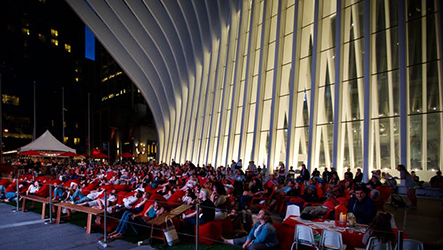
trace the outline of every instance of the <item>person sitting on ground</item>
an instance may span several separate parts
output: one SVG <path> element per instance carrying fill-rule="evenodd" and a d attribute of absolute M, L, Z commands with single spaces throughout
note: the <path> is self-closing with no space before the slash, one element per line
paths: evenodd
<path fill-rule="evenodd" d="M 257 217 L 258 221 L 256 222 L 248 235 L 242 238 L 228 239 L 221 237 L 225 244 L 235 245 L 238 246 L 243 247 L 243 249 L 257 250 L 268 249 L 276 249 L 279 243 L 276 230 L 272 224 L 271 213 L 267 210 L 263 209 L 259 211 Z"/>
<path fill-rule="evenodd" d="M 364 245 L 367 245 L 371 237 L 376 237 L 377 241 L 374 244 L 372 249 L 380 249 L 382 243 L 390 243 L 392 246 L 395 240 L 395 235 L 391 227 L 391 220 L 392 216 L 388 213 L 378 213 L 367 229 L 363 237 L 362 241 Z M 380 247 L 377 246 L 380 245 Z"/>
<path fill-rule="evenodd" d="M 442 173 L 439 169 L 436 173 L 437 174 L 430 179 L 430 184 L 432 188 L 443 188 L 443 180 Z"/>
<path fill-rule="evenodd" d="M 199 224 L 202 225 L 215 219 L 215 206 L 213 202 L 209 199 L 209 191 L 205 188 L 201 189 L 199 195 L 199 199 L 202 201 L 200 205 L 200 210 L 187 214 L 183 214 L 183 219 L 185 220 L 185 224 L 190 224 L 195 225 L 196 221 L 195 217 L 198 216 L 199 218 Z"/>
<path fill-rule="evenodd" d="M 362 173 L 360 168 L 357 168 L 354 180 L 355 183 L 361 183 L 363 179 L 363 173 Z"/>
<path fill-rule="evenodd" d="M 356 186 L 354 195 L 349 201 L 348 212 L 354 214 L 356 218 L 357 223 L 362 224 L 368 224 L 372 221 L 376 214 L 376 207 L 373 201 L 368 197 L 367 192 L 365 188 L 361 186 Z"/>
<path fill-rule="evenodd" d="M 340 204 L 340 203 L 345 204 L 347 203 L 346 199 L 342 197 L 338 197 L 340 193 L 336 192 L 332 192 L 327 194 L 327 198 L 325 202 L 320 206 L 309 206 L 304 208 L 300 216 L 302 219 L 311 220 L 318 218 L 325 215 L 330 211 L 334 210 L 335 207 Z"/>

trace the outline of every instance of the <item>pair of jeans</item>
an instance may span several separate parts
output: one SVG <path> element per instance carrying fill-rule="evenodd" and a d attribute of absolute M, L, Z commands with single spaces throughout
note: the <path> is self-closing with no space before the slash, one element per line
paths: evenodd
<path fill-rule="evenodd" d="M 138 217 L 133 220 L 133 222 L 130 222 L 132 214 L 133 216 L 134 214 L 133 213 L 129 211 L 125 211 L 125 212 L 120 220 L 120 221 L 115 231 L 119 233 L 120 234 L 125 234 L 128 228 L 129 225 L 137 235 L 138 234 L 139 234 L 140 227 L 136 225 L 141 224 L 145 224 L 146 222 L 142 219 Z"/>
<path fill-rule="evenodd" d="M 80 190 L 76 190 L 73 195 L 71 195 L 70 199 L 72 200 L 70 201 L 75 201 L 76 198 L 79 198 L 80 201 L 81 199 L 87 197 L 83 195 Z"/>
<path fill-rule="evenodd" d="M 53 194 L 53 199 L 62 199 L 64 198 L 64 194 L 62 189 L 58 188 L 55 188 Z"/>
<path fill-rule="evenodd" d="M 17 197 L 17 193 L 15 192 L 7 192 L 5 195 L 6 199 L 10 200 L 16 197 Z"/>
<path fill-rule="evenodd" d="M 185 224 L 189 224 L 196 225 L 196 218 L 194 217 L 190 218 L 186 218 L 185 220 Z M 202 224 L 208 223 L 206 221 L 201 219 L 200 217 L 199 219 L 199 225 L 204 225 Z"/>

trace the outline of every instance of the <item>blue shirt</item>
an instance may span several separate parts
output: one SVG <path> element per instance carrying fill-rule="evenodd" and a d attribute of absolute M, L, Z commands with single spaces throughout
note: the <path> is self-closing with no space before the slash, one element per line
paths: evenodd
<path fill-rule="evenodd" d="M 260 224 L 259 222 L 256 222 L 250 232 L 247 238 L 253 242 L 251 243 L 263 243 L 268 247 L 272 247 L 278 245 L 279 243 L 277 236 L 277 232 L 275 228 L 274 228 L 270 222 L 266 223 L 259 228 L 258 228 Z M 257 233 L 255 235 L 255 231 L 258 227 Z"/>

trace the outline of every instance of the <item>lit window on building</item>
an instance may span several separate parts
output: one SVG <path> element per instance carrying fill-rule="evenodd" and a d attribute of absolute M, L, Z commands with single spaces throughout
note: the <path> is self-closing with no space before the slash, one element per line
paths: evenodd
<path fill-rule="evenodd" d="M 16 106 L 19 106 L 19 99 L 20 101 L 19 97 L 8 95 L 6 94 L 2 94 L 2 101 L 4 104 L 8 104 Z"/>
<path fill-rule="evenodd" d="M 79 129 L 78 128 L 78 126 L 79 126 L 77 122 L 75 124 L 75 128 Z"/>
<path fill-rule="evenodd" d="M 54 120 L 51 120 L 51 126 L 54 127 L 55 125 Z"/>
<path fill-rule="evenodd" d="M 46 0 L 39 0 L 39 2 L 45 4 L 46 2 Z"/>
<path fill-rule="evenodd" d="M 114 94 L 111 94 L 107 97 L 110 99 L 114 97 Z"/>
<path fill-rule="evenodd" d="M 51 36 L 56 37 L 58 37 L 58 31 L 53 29 L 51 29 Z"/>
<path fill-rule="evenodd" d="M 79 82 L 79 78 L 77 76 L 75 79 L 76 82 Z"/>
<path fill-rule="evenodd" d="M 69 138 L 70 137 L 64 137 L 64 140 L 63 140 L 65 144 L 68 142 Z"/>
<path fill-rule="evenodd" d="M 71 45 L 67 44 L 65 44 L 65 50 L 70 53 L 71 51 Z"/>
<path fill-rule="evenodd" d="M 74 138 L 74 144 L 77 145 L 80 143 L 80 138 Z"/>
<path fill-rule="evenodd" d="M 22 28 L 22 33 L 26 35 L 30 35 L 30 30 L 27 28 Z"/>
<path fill-rule="evenodd" d="M 55 46 L 58 46 L 58 40 L 54 39 L 51 39 L 51 44 Z"/>
<path fill-rule="evenodd" d="M 46 37 L 42 34 L 38 34 L 38 37 L 40 41 L 44 43 L 45 41 L 46 43 Z"/>
<path fill-rule="evenodd" d="M 138 89 L 137 92 L 140 93 L 141 93 L 140 89 Z"/>
<path fill-rule="evenodd" d="M 64 123 L 63 121 L 63 127 L 66 128 L 67 126 L 66 120 Z"/>
<path fill-rule="evenodd" d="M 104 82 L 108 80 L 108 77 L 106 77 L 102 79 L 102 82 Z"/>

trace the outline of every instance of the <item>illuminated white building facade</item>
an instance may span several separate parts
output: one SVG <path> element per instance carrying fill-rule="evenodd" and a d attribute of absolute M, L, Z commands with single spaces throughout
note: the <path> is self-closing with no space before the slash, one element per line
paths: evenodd
<path fill-rule="evenodd" d="M 122 1 L 88 0 L 84 1 L 66 0 L 139 88 L 146 99 L 154 115 L 159 137 L 158 160 L 169 162 L 172 158 L 179 162 L 187 160 L 200 164 L 227 165 L 232 160 L 255 161 L 257 165 L 276 167 L 281 161 L 287 166 L 296 166 L 303 162 L 310 168 L 335 167 L 342 174 L 344 168 L 362 168 L 366 174 L 375 168 L 394 172 L 397 164 L 402 163 L 410 169 L 421 170 L 417 173 L 426 179 L 443 166 L 442 125 L 442 22 L 440 13 L 443 7 L 441 1 L 397 0 L 217 0 L 128 0 Z"/>

